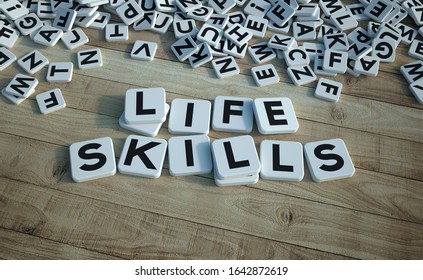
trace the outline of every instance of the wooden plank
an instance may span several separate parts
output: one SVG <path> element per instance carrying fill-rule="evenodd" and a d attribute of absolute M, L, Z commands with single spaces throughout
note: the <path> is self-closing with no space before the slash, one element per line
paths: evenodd
<path fill-rule="evenodd" d="M 71 260 L 76 259 L 84 260 L 95 259 L 120 259 L 113 256 L 100 253 L 82 248 L 77 247 L 44 238 L 42 238 L 29 234 L 18 232 L 11 230 L 0 228 L 0 258 L 7 259 L 31 260 L 36 259 L 52 260 L 57 259 L 67 259 Z"/>
<path fill-rule="evenodd" d="M 400 73 L 398 68 L 402 65 L 415 60 L 407 55 L 408 48 L 398 48 L 397 53 L 397 58 L 395 63 L 382 63 L 380 69 L 378 77 L 369 77 L 363 76 L 356 78 L 348 74 L 340 75 L 332 79 L 343 82 L 343 95 L 349 95 L 391 103 L 416 108 L 422 108 L 408 89 L 408 84 Z M 130 31 L 130 40 L 125 44 L 118 42 L 105 42 L 101 31 L 90 29 L 85 31 L 90 39 L 89 45 L 117 51 L 121 52 L 130 53 L 134 40 L 141 40 L 152 41 L 160 44 L 156 53 L 156 58 L 177 62 L 178 61 L 174 55 L 170 50 L 170 46 L 174 43 L 175 39 L 171 33 L 161 35 L 148 31 L 142 32 Z M 286 69 L 287 67 L 284 61 L 274 60 L 272 62 L 276 67 L 282 82 L 292 84 L 292 82 L 288 76 Z M 251 76 L 250 68 L 255 65 L 247 53 L 245 59 L 236 59 L 242 74 Z M 309 88 L 313 88 L 317 85 L 313 83 L 303 87 Z M 206 63 L 203 67 L 211 69 L 211 65 Z M 384 81 L 382 84 L 378 81 Z"/>
<path fill-rule="evenodd" d="M 197 98 L 210 99 L 217 95 L 231 95 L 248 97 L 283 96 L 291 98 L 298 116 L 305 119 L 389 136 L 421 142 L 423 135 L 421 110 L 417 109 L 344 95 L 341 102 L 334 104 L 318 100 L 313 97 L 313 89 L 294 86 L 290 84 L 281 83 L 261 89 L 253 85 L 251 78 L 244 75 L 239 75 L 229 79 L 210 79 L 214 74 L 212 70 L 207 68 L 192 69 L 186 65 L 157 59 L 150 63 L 141 63 L 129 59 L 123 64 L 121 60 L 128 56 L 116 51 L 103 49 L 105 64 L 102 68 L 94 69 L 90 71 L 76 70 L 75 73 L 80 73 L 92 77 L 144 87 L 162 87 L 171 92 L 180 93 Z M 66 60 L 65 50 L 62 52 L 51 52 L 48 57 L 53 61 Z M 33 48 L 19 45 L 15 48 L 18 53 L 25 53 Z M 118 70 L 126 75 L 111 75 Z M 193 75 L 199 78 L 192 79 Z M 198 88 L 199 83 L 202 87 Z"/>
<path fill-rule="evenodd" d="M 423 223 L 423 211 L 420 206 L 423 199 L 422 188 L 422 183 L 414 180 L 408 180 L 359 169 L 354 177 L 347 180 L 318 183 L 312 182 L 308 171 L 303 181 L 298 183 L 292 182 L 280 182 L 261 180 L 255 188 L 266 190 L 342 207 L 396 218 L 418 223 Z M 22 180 L 26 182 L 53 187 L 62 180 L 70 182 L 68 148 L 52 144 L 9 135 L 0 133 L 0 147 L 5 159 L 1 162 L 3 166 L 8 166 L 0 174 L 0 176 Z M 114 141 L 116 154 L 119 158 L 123 141 Z M 160 179 L 166 183 L 173 179 L 166 172 Z M 25 157 L 24 154 L 33 154 L 33 157 Z M 167 170 L 167 160 L 164 166 Z M 212 176 L 203 176 L 208 178 Z"/>
<path fill-rule="evenodd" d="M 345 259 L 346 257 L 250 236 L 190 222 L 175 219 L 123 206 L 83 197 L 52 189 L 48 189 L 3 178 L 0 178 L 0 226 L 18 232 L 25 232 L 35 236 L 47 237 L 62 246 L 77 246 L 100 252 L 104 254 L 112 254 L 122 258 L 137 259 L 291 259 Z M 21 247 L 24 253 L 29 253 L 34 249 Z M 69 252 L 56 256 L 64 259 Z M 0 233 L 1 238 L 6 238 L 3 229 Z M 17 234 L 17 238 L 11 241 L 12 245 L 22 234 Z"/>
<path fill-rule="evenodd" d="M 0 117 L 0 130 L 9 133 L 46 141 L 54 138 L 57 143 L 68 145 L 79 140 L 103 136 L 124 137 L 130 132 L 120 129 L 116 119 L 121 115 L 124 105 L 123 92 L 130 86 L 128 85 L 80 76 L 77 83 L 71 83 L 63 90 L 68 107 L 51 115 L 45 116 L 40 115 L 36 104 L 31 99 L 18 106 L 0 103 L 0 110 L 5 113 Z M 298 141 L 303 143 L 330 138 L 342 138 L 346 143 L 354 162 L 357 167 L 418 180 L 423 180 L 423 163 L 420 159 L 423 148 L 423 144 L 334 126 L 301 119 L 299 119 L 300 127 L 297 133 L 288 135 L 260 135 L 256 130 L 252 133 L 257 143 L 265 139 L 285 140 Z M 221 138 L 230 136 L 230 134 L 211 131 L 210 138 Z M 161 131 L 160 137 L 167 138 L 171 136 L 167 131 L 167 121 Z M 168 102 L 176 98 L 187 98 L 183 95 L 168 93 Z M 79 108 L 85 111 L 101 114 L 106 116 L 98 116 L 69 108 Z M 40 91 L 47 90 L 52 87 L 43 83 L 39 87 Z M 33 119 L 35 122 L 28 122 L 27 119 Z M 69 124 L 69 119 L 74 120 Z M 41 130 L 44 134 L 38 134 Z M 61 130 L 61 134 L 56 133 Z"/>
<path fill-rule="evenodd" d="M 298 195 L 309 187 L 311 196 L 314 191 L 323 196 L 332 189 L 332 199 L 346 194 L 341 190 L 349 191 L 348 197 L 342 199 L 344 204 L 349 200 L 359 208 L 361 203 L 373 203 L 364 207 L 375 212 L 383 211 L 385 215 L 401 215 L 421 223 L 408 222 L 314 201 L 301 199 L 264 190 L 268 184 L 285 189 L 292 184 L 279 184 L 262 180 L 254 188 L 240 187 L 219 188 L 215 187 L 212 179 L 203 177 L 171 177 L 165 169 L 162 177 L 156 180 L 120 175 L 84 183 L 76 184 L 71 181 L 69 171 L 68 149 L 63 147 L 51 148 L 52 144 L 42 143 L 35 145 L 36 141 L 23 139 L 18 141 L 12 137 L 19 151 L 6 153 L 3 165 L 11 169 L 0 176 L 31 182 L 59 190 L 129 207 L 237 232 L 244 232 L 250 235 L 356 258 L 422 258 L 423 243 L 420 234 L 423 229 L 421 183 L 408 187 L 410 182 L 406 182 L 399 187 L 393 176 L 391 186 L 385 187 L 386 180 L 378 182 L 377 178 L 367 184 L 363 174 L 359 174 L 359 185 L 342 188 L 341 185 L 349 186 L 350 180 L 333 181 L 330 185 L 323 182 L 320 189 L 311 189 L 309 179 L 303 182 L 304 186 Z M 352 188 L 366 189 L 362 191 L 351 191 Z M 32 151 L 29 157 L 25 155 L 28 150 Z M 351 198 L 355 193 L 358 197 Z M 4 150 L 11 145 L 5 145 Z"/>

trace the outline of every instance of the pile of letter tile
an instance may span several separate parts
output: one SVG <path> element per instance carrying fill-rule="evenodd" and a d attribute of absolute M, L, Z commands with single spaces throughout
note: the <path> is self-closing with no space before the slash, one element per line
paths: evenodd
<path fill-rule="evenodd" d="M 423 104 L 423 61 L 423 41 L 415 38 L 423 33 L 423 4 L 418 0 L 363 0 L 350 4 L 344 4 L 339 0 L 150 0 L 23 0 L 0 0 L 0 72 L 16 61 L 24 74 L 17 74 L 2 91 L 2 95 L 14 104 L 19 104 L 35 92 L 39 81 L 31 75 L 48 66 L 46 80 L 52 83 L 71 82 L 74 66 L 72 62 L 50 62 L 47 56 L 36 49 L 18 58 L 13 53 L 13 46 L 20 36 L 27 36 L 37 44 L 53 48 L 60 40 L 69 49 L 75 49 L 90 42 L 84 28 L 102 29 L 107 42 L 129 41 L 129 27 L 136 32 L 150 31 L 162 34 L 173 32 L 176 39 L 170 49 L 180 62 L 188 63 L 194 68 L 210 63 L 218 78 L 226 78 L 240 73 L 237 62 L 248 54 L 257 66 L 250 68 L 256 86 L 266 86 L 280 82 L 277 69 L 282 62 L 269 63 L 284 59 L 287 69 L 287 74 L 295 85 L 304 85 L 315 81 L 320 75 L 315 91 L 315 97 L 335 103 L 341 96 L 342 84 L 329 78 L 341 74 L 377 76 L 380 63 L 394 62 L 396 49 L 400 43 L 410 46 L 408 54 L 417 60 L 404 65 L 400 69 L 417 101 Z M 216 185 L 254 184 L 260 177 L 271 180 L 300 181 L 304 175 L 303 144 L 296 142 L 266 140 L 261 143 L 259 157 L 252 136 L 246 135 L 216 140 L 211 143 L 208 137 L 210 122 L 213 130 L 245 134 L 252 132 L 254 120 L 261 134 L 295 133 L 299 127 L 291 101 L 287 98 L 245 98 L 217 96 L 212 104 L 206 100 L 174 99 L 170 105 L 166 103 L 166 91 L 161 88 L 133 88 L 125 93 L 125 110 L 119 120 L 120 126 L 138 134 L 127 138 L 117 166 L 120 173 L 151 178 L 160 177 L 166 153 L 169 161 L 169 173 L 174 176 L 214 173 Z M 70 148 L 72 175 L 75 181 L 84 181 L 114 175 L 117 167 L 111 138 L 100 138 L 72 144 Z M 354 167 L 344 143 L 340 138 L 304 144 L 304 154 L 313 180 L 322 181 L 351 177 L 354 173 Z M 61 89 L 56 88 L 36 95 L 36 100 L 43 115 L 66 107 Z M 94 48 L 77 51 L 77 69 L 100 68 L 103 64 L 101 48 Z M 130 58 L 143 61 L 153 61 L 158 46 L 156 42 L 137 40 L 133 43 Z M 169 113 L 168 129 L 171 134 L 183 134 L 166 140 L 155 138 Z M 412 26 L 401 23 L 407 17 Z"/>

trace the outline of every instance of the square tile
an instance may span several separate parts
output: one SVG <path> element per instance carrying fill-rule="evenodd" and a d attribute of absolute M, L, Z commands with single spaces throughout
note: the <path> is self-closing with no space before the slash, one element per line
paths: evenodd
<path fill-rule="evenodd" d="M 299 126 L 296 116 L 294 108 L 290 99 L 285 97 L 274 97 L 270 98 L 256 98 L 253 102 L 253 107 L 255 118 L 258 128 L 259 132 L 262 134 L 279 134 L 294 133 L 298 130 Z"/>
<path fill-rule="evenodd" d="M 378 38 L 374 38 L 372 42 L 372 56 L 377 57 L 380 61 L 385 62 L 395 62 L 396 45 L 395 41 L 393 39 L 389 38 L 382 39 Z M 411 55 L 410 53 L 411 47 L 409 50 L 409 55 Z"/>
<path fill-rule="evenodd" d="M 123 3 L 123 4 L 116 8 L 116 12 L 117 14 L 120 18 L 126 25 L 130 25 L 141 19 L 144 13 L 144 12 L 135 0 L 128 0 Z"/>
<path fill-rule="evenodd" d="M 73 63 L 71 62 L 53 62 L 49 64 L 49 65 L 46 78 L 48 82 L 69 82 L 72 80 L 73 70 Z"/>
<path fill-rule="evenodd" d="M 64 33 L 61 38 L 62 41 L 68 49 L 74 49 L 79 47 L 89 42 L 89 39 L 85 33 L 81 28 L 77 27 L 69 31 Z"/>
<path fill-rule="evenodd" d="M 348 53 L 344 51 L 339 51 L 327 49 L 328 50 L 325 50 L 324 56 L 323 69 L 327 71 L 338 73 L 345 73 L 347 68 L 347 65 Z"/>
<path fill-rule="evenodd" d="M 360 21 L 368 19 L 367 15 L 364 14 L 364 11 L 366 7 L 365 5 L 361 3 L 356 3 L 358 4 L 354 4 L 346 5 L 346 9 L 349 10 L 354 17 L 357 21 Z"/>
<path fill-rule="evenodd" d="M 5 92 L 11 95 L 13 95 L 20 98 L 26 98 L 30 96 L 34 91 L 37 85 L 38 85 L 38 81 L 36 78 L 29 76 L 21 74 L 16 74 L 14 77 L 5 88 Z"/>
<path fill-rule="evenodd" d="M 400 67 L 400 71 L 401 73 L 407 81 L 408 83 L 412 83 L 417 81 L 423 78 L 423 63 L 421 60 L 418 60 L 405 64 Z"/>
<path fill-rule="evenodd" d="M 20 33 L 25 36 L 30 34 L 34 32 L 43 26 L 42 22 L 35 13 L 30 13 L 16 20 L 15 19 L 15 24 Z"/>
<path fill-rule="evenodd" d="M 44 114 L 48 114 L 56 111 L 66 107 L 66 104 L 60 89 L 59 88 L 55 88 L 55 89 L 41 93 L 37 95 L 36 96 L 36 100 L 39 107 L 41 113 Z"/>
<path fill-rule="evenodd" d="M 58 41 L 59 41 L 63 34 L 63 30 L 56 28 L 56 27 L 44 25 L 44 26 L 39 29 L 35 34 L 33 38 L 33 41 L 39 44 L 51 47 L 55 46 Z"/>
<path fill-rule="evenodd" d="M 98 179 L 115 175 L 116 171 L 116 163 L 112 139 L 109 137 L 105 137 L 84 141 L 78 142 L 71 144 L 69 150 L 70 154 L 71 170 L 72 179 L 76 182 L 83 182 Z"/>
<path fill-rule="evenodd" d="M 355 172 L 355 169 L 347 149 L 343 140 L 341 139 L 329 139 L 320 141 L 306 143 L 304 146 L 305 157 L 311 174 L 314 181 L 321 182 L 352 177 Z"/>
<path fill-rule="evenodd" d="M 323 69 L 324 58 L 324 54 L 317 54 L 315 57 L 313 68 L 315 74 L 320 75 L 322 75 L 334 77 L 338 74 L 335 72 L 327 71 Z"/>
<path fill-rule="evenodd" d="M 251 72 L 254 80 L 257 85 L 260 86 L 265 86 L 277 83 L 280 81 L 279 76 L 273 64 L 265 64 L 267 65 L 262 65 L 251 68 Z"/>
<path fill-rule="evenodd" d="M 294 22 L 293 25 L 293 34 L 294 38 L 298 41 L 303 40 L 315 40 L 317 36 L 317 32 L 316 29 L 317 27 L 314 22 Z"/>
<path fill-rule="evenodd" d="M 128 25 L 122 24 L 120 23 L 116 24 L 112 24 L 110 23 L 105 26 L 105 38 L 107 42 L 126 41 L 129 39 L 129 32 Z"/>
<path fill-rule="evenodd" d="M 237 46 L 241 46 L 248 42 L 253 36 L 253 35 L 249 30 L 238 23 L 237 23 L 226 29 L 224 33 L 226 38 L 230 40 L 236 44 Z"/>
<path fill-rule="evenodd" d="M 177 98 L 172 101 L 168 127 L 169 132 L 173 134 L 208 134 L 210 129 L 211 109 L 211 105 L 210 101 L 206 100 L 183 99 Z"/>
<path fill-rule="evenodd" d="M 223 35 L 223 30 L 220 29 L 212 25 L 205 23 L 204 23 L 199 31 L 197 35 L 197 40 L 208 43 L 211 47 L 212 46 L 216 47 L 219 43 Z"/>
<path fill-rule="evenodd" d="M 197 44 L 195 42 L 190 35 L 187 35 L 181 38 L 171 45 L 171 49 L 180 62 L 185 61 L 188 57 L 197 52 L 199 48 Z"/>
<path fill-rule="evenodd" d="M 415 97 L 417 101 L 421 104 L 423 104 L 423 80 L 421 79 L 415 82 L 410 84 L 409 87 L 410 90 Z"/>
<path fill-rule="evenodd" d="M 212 126 L 213 130 L 218 131 L 230 132 L 239 133 L 250 133 L 253 128 L 253 121 L 254 117 L 253 108 L 253 100 L 249 98 L 238 97 L 224 96 L 217 96 L 214 100 L 212 122 Z"/>
<path fill-rule="evenodd" d="M 157 178 L 161 176 L 165 156 L 167 147 L 167 141 L 163 139 L 133 135 L 129 135 L 126 140 L 118 163 L 118 169 L 120 173 L 128 175 L 150 178 Z"/>
<path fill-rule="evenodd" d="M 0 47 L 0 71 L 1 71 L 5 69 L 15 61 L 16 61 L 17 57 L 10 51 L 6 48 L 4 47 Z"/>
<path fill-rule="evenodd" d="M 261 178 L 268 180 L 289 181 L 295 181 L 297 182 L 302 180 L 304 176 L 303 148 L 302 144 L 298 142 L 286 141 L 265 140 L 260 143 L 260 155 L 261 169 L 260 174 Z"/>
<path fill-rule="evenodd" d="M 391 3 L 390 5 L 390 1 L 376 0 L 372 1 L 370 1 L 369 5 L 365 8 L 364 13 L 366 15 L 371 19 L 378 22 L 382 22 L 389 14 L 393 7 Z"/>
<path fill-rule="evenodd" d="M 57 9 L 55 18 L 53 22 L 53 26 L 66 32 L 71 30 L 75 21 L 77 14 L 77 12 L 71 9 L 65 8 L 61 8 Z"/>
<path fill-rule="evenodd" d="M 268 20 L 262 17 L 252 15 L 248 15 L 244 26 L 253 34 L 253 37 L 262 38 L 265 36 L 267 29 L 268 24 Z"/>
<path fill-rule="evenodd" d="M 301 47 L 297 46 L 290 49 L 286 51 L 284 51 L 285 61 L 288 67 L 295 66 L 305 66 L 309 64 L 310 63 L 310 59 L 307 52 L 304 47 L 300 46 Z"/>
<path fill-rule="evenodd" d="M 410 45 L 418 34 L 417 30 L 412 28 L 411 27 L 401 23 L 400 22 L 397 26 L 401 33 L 401 42 L 407 45 Z"/>
<path fill-rule="evenodd" d="M 173 27 L 175 38 L 179 39 L 186 35 L 188 35 L 192 37 L 194 37 L 197 35 L 198 31 L 195 20 L 193 19 L 189 19 L 185 20 L 177 20 L 179 21 L 174 20 L 173 23 Z"/>
<path fill-rule="evenodd" d="M 168 143 L 169 172 L 173 176 L 181 176 L 207 174 L 212 172 L 213 166 L 209 136 L 203 135 L 196 135 L 194 136 L 178 136 L 169 138 Z"/>
<path fill-rule="evenodd" d="M 343 85 L 339 82 L 323 78 L 320 78 L 316 87 L 315 92 L 315 96 L 321 99 L 328 100 L 326 101 L 336 102 L 339 100 Z"/>
<path fill-rule="evenodd" d="M 0 47 L 12 48 L 19 37 L 19 32 L 13 28 L 7 26 L 2 23 L 0 23 Z"/>
<path fill-rule="evenodd" d="M 368 76 L 376 77 L 378 73 L 380 61 L 377 57 L 370 56 L 366 56 L 355 62 L 354 71 L 354 72 Z"/>
<path fill-rule="evenodd" d="M 255 63 L 260 64 L 268 62 L 276 58 L 276 53 L 273 49 L 268 46 L 267 41 L 264 41 L 257 43 L 248 47 L 248 52 Z"/>
<path fill-rule="evenodd" d="M 143 124 L 137 124 L 131 125 L 126 123 L 125 120 L 125 114 L 123 113 L 119 119 L 119 126 L 125 129 L 142 135 L 152 137 L 156 137 L 158 134 L 164 122 L 153 123 Z M 168 105 L 166 102 L 165 107 L 165 111 L 166 115 L 167 115 L 170 109 L 169 103 Z"/>
<path fill-rule="evenodd" d="M 35 50 L 31 52 L 26 54 L 20 58 L 17 62 L 20 67 L 27 73 L 31 75 L 35 74 L 37 72 L 49 64 L 49 60 L 40 52 L 37 50 Z"/>
<path fill-rule="evenodd" d="M 165 34 L 172 23 L 173 21 L 173 17 L 165 13 L 161 12 L 157 12 L 156 16 L 156 20 L 154 26 L 152 30 L 153 31 L 160 34 Z"/>
<path fill-rule="evenodd" d="M 47 18 L 52 19 L 56 18 L 55 17 L 55 14 L 52 9 L 50 1 L 43 0 L 39 0 L 38 2 L 37 11 L 37 16 L 41 19 Z"/>
<path fill-rule="evenodd" d="M 212 65 L 218 78 L 226 78 L 235 75 L 239 74 L 240 70 L 235 60 L 232 56 L 227 56 L 229 57 L 224 57 L 212 60 Z"/>
<path fill-rule="evenodd" d="M 277 25 L 281 26 L 288 22 L 295 14 L 295 10 L 286 3 L 283 1 L 279 1 L 274 5 L 272 6 L 266 14 L 267 18 L 273 22 Z"/>
<path fill-rule="evenodd" d="M 308 65 L 306 66 L 302 66 L 288 67 L 287 72 L 289 77 L 290 77 L 294 84 L 299 86 L 307 84 L 312 82 L 316 80 L 316 76 L 312 69 Z"/>
<path fill-rule="evenodd" d="M 255 175 L 259 173 L 261 167 L 253 138 L 249 135 L 242 136 L 235 136 L 235 137 L 219 139 L 212 142 L 211 146 L 214 163 L 214 168 L 218 179 L 228 179 L 241 177 L 245 177 L 251 175 Z"/>
<path fill-rule="evenodd" d="M 0 10 L 8 19 L 15 20 L 28 14 L 29 10 L 17 0 L 10 0 L 6 1 L 2 1 L 2 3 L 0 3 Z"/>
<path fill-rule="evenodd" d="M 264 0 L 256 0 L 254 1 L 249 1 L 244 8 L 244 13 L 248 15 L 252 15 L 264 18 L 266 14 L 272 7 L 272 3 L 268 2 L 267 2 Z"/>
<path fill-rule="evenodd" d="M 281 34 L 272 34 L 274 35 L 270 38 L 268 42 L 268 46 L 274 49 L 278 49 L 281 50 L 286 51 L 290 49 L 294 46 L 295 40 L 293 37 Z"/>
<path fill-rule="evenodd" d="M 358 26 L 358 21 L 357 21 L 349 10 L 344 10 L 331 14 L 330 18 L 333 23 L 339 30 L 343 31 L 355 28 Z"/>
<path fill-rule="evenodd" d="M 100 48 L 95 48 L 93 49 L 85 50 L 77 52 L 77 56 L 78 68 L 81 69 L 87 69 L 98 68 L 103 66 L 102 56 Z"/>
<path fill-rule="evenodd" d="M 323 39 L 326 50 L 327 49 L 337 50 L 344 51 L 348 50 L 349 46 L 348 38 L 346 33 L 342 32 L 340 33 L 330 34 L 323 36 Z"/>
<path fill-rule="evenodd" d="M 197 52 L 191 55 L 188 59 L 191 66 L 191 67 L 196 68 L 212 60 L 213 59 L 213 55 L 212 55 L 210 46 L 206 43 L 202 43 L 198 44 L 199 48 Z"/>
<path fill-rule="evenodd" d="M 165 104 L 166 100 L 166 91 L 162 88 L 137 88 L 135 89 L 127 89 L 125 96 L 125 122 L 131 125 L 136 124 L 159 123 L 164 122 L 166 118 Z"/>
<path fill-rule="evenodd" d="M 133 47 L 130 54 L 131 58 L 144 61 L 151 61 L 154 59 L 157 48 L 157 43 L 153 42 L 138 40 L 137 39 L 134 43 Z"/>

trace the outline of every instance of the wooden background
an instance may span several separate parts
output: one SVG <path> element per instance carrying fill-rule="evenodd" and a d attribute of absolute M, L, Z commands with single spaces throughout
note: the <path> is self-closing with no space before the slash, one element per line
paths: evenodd
<path fill-rule="evenodd" d="M 0 96 L 0 258 L 13 259 L 341 259 L 423 259 L 423 253 L 423 136 L 423 108 L 409 92 L 406 81 L 399 72 L 400 65 L 416 60 L 407 56 L 408 47 L 400 43 L 395 63 L 381 65 L 378 77 L 353 77 L 346 74 L 335 77 L 345 85 L 340 100 L 336 105 L 313 97 L 315 83 L 300 87 L 294 86 L 287 75 L 285 62 L 273 60 L 281 79 L 280 83 L 262 88 L 256 87 L 249 71 L 254 64 L 247 54 L 245 59 L 237 59 L 242 74 L 226 79 L 217 79 L 210 63 L 197 69 L 177 61 L 169 47 L 175 40 L 172 32 L 162 35 L 149 32 L 130 32 L 130 41 L 106 44 L 103 31 L 84 29 L 90 39 L 90 43 L 71 52 L 60 42 L 52 49 L 32 43 L 29 38 L 20 38 L 11 50 L 18 58 L 36 47 L 52 61 L 76 61 L 76 51 L 101 46 L 104 63 L 103 68 L 87 70 L 75 69 L 72 82 L 65 84 L 46 83 L 46 68 L 34 75 L 41 81 L 33 96 L 17 107 Z M 117 174 L 113 177 L 75 184 L 70 177 L 69 145 L 78 141 L 108 136 L 114 140 L 115 152 L 119 158 L 125 138 L 132 133 L 119 127 L 118 120 L 124 108 L 124 94 L 127 89 L 137 87 L 162 87 L 166 89 L 168 103 L 175 98 L 196 98 L 212 100 L 218 95 L 250 97 L 289 97 L 293 102 L 300 125 L 297 134 L 260 136 L 256 127 L 252 134 L 257 145 L 264 139 L 292 140 L 303 143 L 339 137 L 345 141 L 357 171 L 353 178 L 321 183 L 314 183 L 306 166 L 304 181 L 296 183 L 261 180 L 256 185 L 218 188 L 214 184 L 212 175 L 202 176 L 172 177 L 168 174 L 167 159 L 160 179 L 148 179 Z M 60 86 L 68 107 L 48 115 L 41 115 L 35 100 L 35 94 Z M 131 60 L 129 54 L 134 41 L 139 39 L 157 42 L 159 46 L 153 63 Z M 22 71 L 15 63 L 0 73 L 0 87 L 5 87 L 13 76 Z M 235 135 L 211 130 L 211 140 Z M 166 122 L 158 137 L 170 138 Z"/>

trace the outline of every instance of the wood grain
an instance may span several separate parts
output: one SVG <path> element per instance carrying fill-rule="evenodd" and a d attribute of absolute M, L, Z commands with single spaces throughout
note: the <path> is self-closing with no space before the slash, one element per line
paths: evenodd
<path fill-rule="evenodd" d="M 73 246 L 63 243 L 44 238 L 38 237 L 29 233 L 23 233 L 8 229 L 0 228 L 0 258 L 5 259 L 31 260 L 36 259 L 52 260 L 59 259 L 78 259 L 87 260 L 92 259 L 96 260 L 101 259 L 120 259 L 108 254 L 104 254 Z"/>
<path fill-rule="evenodd" d="M 340 101 L 334 104 L 314 98 L 314 83 L 301 87 L 294 86 L 287 75 L 285 62 L 272 60 L 282 81 L 277 84 L 261 88 L 255 86 L 250 69 L 255 65 L 249 56 L 237 60 L 242 74 L 226 79 L 217 79 L 210 63 L 196 69 L 177 61 L 169 47 L 176 40 L 171 32 L 161 35 L 146 31 L 140 32 L 130 31 L 130 39 L 126 42 L 107 43 L 104 39 L 104 31 L 84 29 L 91 40 L 88 44 L 75 50 L 67 50 L 61 42 L 52 49 L 35 44 L 26 37 L 19 38 L 12 51 L 18 58 L 36 47 L 52 61 L 76 61 L 76 51 L 98 47 L 102 50 L 104 64 L 103 68 L 86 70 L 75 69 L 72 82 L 64 84 L 46 82 L 46 68 L 34 75 L 40 82 L 34 95 L 17 107 L 0 96 L 0 259 L 419 259 L 423 258 L 423 108 L 409 91 L 406 82 L 398 70 L 401 65 L 415 60 L 407 55 L 408 46 L 399 44 L 395 63 L 382 63 L 378 77 L 354 77 L 340 74 L 334 79 L 344 84 Z M 177 98 L 212 99 L 219 95 L 251 97 L 289 97 L 293 102 L 300 126 L 298 133 L 286 135 L 260 135 L 256 128 L 251 134 L 257 146 L 265 139 L 297 141 L 303 143 L 332 138 L 341 138 L 345 141 L 357 171 L 352 178 L 321 183 L 314 183 L 307 168 L 302 182 L 285 182 L 261 180 L 255 185 L 219 188 L 214 185 L 212 174 L 200 176 L 171 177 L 166 159 L 161 178 L 154 180 L 118 174 L 112 177 L 77 184 L 71 181 L 68 145 L 78 141 L 106 136 L 113 138 L 116 157 L 119 158 L 125 138 L 132 133 L 119 127 L 118 119 L 123 111 L 125 90 L 136 87 L 163 87 L 167 90 L 167 103 Z M 61 88 L 68 107 L 48 115 L 41 115 L 35 100 L 36 94 L 57 87 Z M 157 42 L 159 46 L 153 62 L 134 61 L 129 58 L 133 42 L 139 39 Z M 23 70 L 15 63 L 0 73 L 0 88 L 5 87 L 13 76 Z M 209 136 L 212 140 L 235 135 L 211 130 Z M 167 131 L 167 121 L 157 137 L 167 139 L 173 136 Z M 252 40 L 256 42 L 269 39 L 270 33 L 264 38 Z M 343 4 L 357 1 L 347 0 Z"/>
<path fill-rule="evenodd" d="M 279 259 L 288 258 L 297 259 L 310 258 L 337 259 L 345 257 L 246 235 L 155 214 L 120 205 L 70 194 L 64 191 L 50 190 L 28 184 L 24 184 L 8 179 L 0 178 L 1 205 L 0 210 L 0 227 L 34 236 L 38 236 L 74 246 L 83 247 L 112 256 L 129 259 L 223 259 L 227 258 L 248 259 Z M 34 243 L 34 247 L 40 250 L 43 244 L 39 246 Z M 62 258 L 65 256 L 56 256 Z"/>
<path fill-rule="evenodd" d="M 414 256 L 421 254 L 415 249 L 421 246 L 418 232 L 423 231 L 423 224 L 410 223 L 341 207 L 328 205 L 306 200 L 262 190 L 260 182 L 256 188 L 214 188 L 211 178 L 197 177 L 172 177 L 172 181 L 163 185 L 161 181 L 120 175 L 102 180 L 97 180 L 89 185 L 85 183 L 77 184 L 71 182 L 67 166 L 68 159 L 60 162 L 53 168 L 56 182 L 50 182 L 52 188 L 104 201 L 113 202 L 125 206 L 176 218 L 195 222 L 238 232 L 242 230 L 249 235 L 330 252 L 341 255 L 362 258 L 405 258 L 408 252 Z M 39 153 L 34 158 L 46 163 L 53 162 L 59 153 L 65 159 L 67 150 L 58 151 L 51 148 L 44 150 L 40 147 L 35 148 Z M 22 170 L 12 179 L 27 180 L 44 184 L 41 180 L 49 176 L 34 177 L 26 179 L 20 175 L 24 169 L 19 166 L 20 159 L 18 155 L 8 157 L 12 158 L 17 170 Z M 365 253 L 348 247 L 353 243 L 368 247 L 379 242 L 394 248 L 394 252 L 385 252 L 383 246 L 373 245 Z M 51 166 L 44 166 L 34 161 L 23 174 L 42 174 L 42 169 L 51 170 Z M 402 205 L 410 205 L 412 196 L 409 196 Z M 48 151 L 56 153 L 56 157 L 45 157 Z M 315 228 L 324 228 L 323 232 L 315 235 Z M 395 207 L 402 198 L 396 197 Z M 41 166 L 41 170 L 32 170 L 36 166 Z M 351 224 L 351 219 L 361 222 Z M 419 216 L 423 215 L 422 211 L 416 211 Z M 365 223 L 366 227 L 361 229 L 361 223 Z M 336 248 L 330 248 L 331 244 L 336 244 Z M 420 205 L 422 200 L 418 201 L 414 205 Z M 25 150 L 21 150 L 20 154 L 25 154 Z M 26 145 L 24 141 L 21 149 Z M 342 244 L 349 248 L 342 248 Z M 170 175 L 165 172 L 165 177 Z M 403 232 L 407 228 L 407 233 Z"/>

